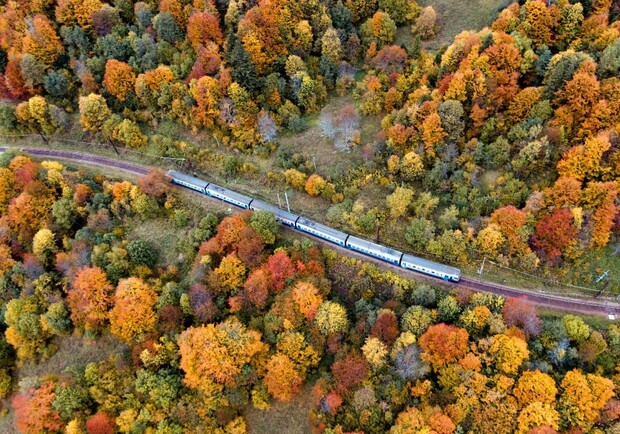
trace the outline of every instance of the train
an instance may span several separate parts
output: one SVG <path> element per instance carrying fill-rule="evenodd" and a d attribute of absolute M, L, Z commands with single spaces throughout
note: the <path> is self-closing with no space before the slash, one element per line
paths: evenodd
<path fill-rule="evenodd" d="M 422 258 L 393 249 L 346 233 L 279 208 L 262 200 L 253 198 L 186 174 L 173 170 L 168 170 L 167 175 L 173 183 L 200 193 L 226 202 L 240 208 L 255 211 L 259 210 L 271 212 L 280 223 L 299 231 L 313 235 L 326 241 L 380 260 L 405 269 L 453 282 L 459 282 L 462 270 Z"/>

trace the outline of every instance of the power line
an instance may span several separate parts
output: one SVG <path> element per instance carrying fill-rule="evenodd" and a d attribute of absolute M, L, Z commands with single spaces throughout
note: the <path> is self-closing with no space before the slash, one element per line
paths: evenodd
<path fill-rule="evenodd" d="M 506 269 L 537 280 L 544 282 L 548 284 L 565 286 L 577 289 L 591 292 L 598 293 L 599 291 L 595 289 L 561 282 L 560 281 L 547 279 L 537 276 L 533 274 L 518 270 L 512 268 L 495 262 L 491 260 L 487 259 L 486 261 L 500 268 Z"/>

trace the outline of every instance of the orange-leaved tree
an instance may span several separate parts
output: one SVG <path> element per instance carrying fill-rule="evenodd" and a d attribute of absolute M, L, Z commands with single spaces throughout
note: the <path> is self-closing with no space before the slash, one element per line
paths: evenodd
<path fill-rule="evenodd" d="M 187 385 L 209 395 L 224 386 L 234 386 L 237 377 L 243 368 L 250 365 L 257 355 L 267 350 L 267 345 L 262 342 L 260 333 L 246 328 L 236 317 L 231 317 L 220 323 L 186 329 L 178 338 L 179 350 L 181 357 L 180 367 L 186 372 L 184 380 Z"/>
<path fill-rule="evenodd" d="M 119 61 L 115 59 L 109 59 L 106 63 L 103 83 L 107 91 L 121 101 L 125 101 L 128 95 L 133 93 L 135 84 L 136 76 L 131 67 L 131 66 L 124 62 Z"/>
<path fill-rule="evenodd" d="M 120 280 L 114 297 L 114 305 L 110 313 L 111 332 L 118 337 L 128 343 L 134 342 L 138 342 L 143 339 L 144 335 L 150 332 L 154 327 L 157 319 L 154 307 L 157 301 L 157 295 L 155 291 L 141 279 L 134 277 Z"/>
<path fill-rule="evenodd" d="M 68 301 L 71 312 L 71 318 L 74 324 L 78 327 L 83 327 L 87 330 L 96 331 L 101 329 L 107 320 L 108 311 L 112 305 L 112 299 L 114 292 L 114 288 L 109 281 L 105 272 L 100 267 L 84 267 L 77 272 L 68 295 Z"/>
<path fill-rule="evenodd" d="M 437 369 L 447 364 L 452 363 L 463 357 L 467 353 L 469 349 L 468 341 L 469 335 L 465 329 L 443 323 L 430 326 L 424 334 L 420 337 L 418 342 L 423 351 L 422 355 L 423 359 L 431 364 L 433 368 Z"/>

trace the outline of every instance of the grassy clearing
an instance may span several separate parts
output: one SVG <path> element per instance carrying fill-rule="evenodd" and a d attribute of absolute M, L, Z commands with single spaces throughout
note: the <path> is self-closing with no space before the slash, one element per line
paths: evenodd
<path fill-rule="evenodd" d="M 438 22 L 439 32 L 433 39 L 422 42 L 422 47 L 431 51 L 436 51 L 441 47 L 445 45 L 449 45 L 453 40 L 455 36 L 465 30 L 471 30 L 478 31 L 491 24 L 496 18 L 500 11 L 509 5 L 513 0 L 502 0 L 498 1 L 488 0 L 469 0 L 465 2 L 457 2 L 449 0 L 419 0 L 418 3 L 421 7 L 432 6 L 438 14 Z M 406 46 L 412 43 L 413 39 L 410 26 L 405 26 L 398 29 L 395 42 Z"/>
<path fill-rule="evenodd" d="M 312 407 L 312 400 L 310 396 L 311 390 L 311 386 L 307 384 L 300 394 L 291 401 L 286 403 L 274 402 L 269 411 L 262 411 L 249 406 L 244 413 L 250 434 L 305 434 L 312 431 L 308 418 L 308 414 Z"/>
<path fill-rule="evenodd" d="M 294 151 L 307 156 L 310 161 L 314 160 L 319 174 L 327 178 L 334 178 L 346 173 L 347 169 L 359 166 L 361 162 L 359 149 L 353 149 L 349 152 L 338 150 L 331 140 L 323 136 L 321 129 L 318 124 L 319 114 L 310 117 L 307 130 L 298 135 L 287 135 L 280 138 L 280 142 Z M 374 119 L 364 117 L 361 123 L 362 129 L 361 134 L 363 144 L 372 141 L 380 126 Z M 322 110 L 336 112 L 346 105 L 354 102 L 351 96 L 331 98 Z"/>
<path fill-rule="evenodd" d="M 58 338 L 53 342 L 58 346 L 58 350 L 48 359 L 37 364 L 29 363 L 20 368 L 18 374 L 18 381 L 26 377 L 52 375 L 60 373 L 69 366 L 84 366 L 89 363 L 103 360 L 111 355 L 120 353 L 126 346 L 109 334 L 105 334 L 95 340 L 87 339 L 82 336 L 74 335 Z"/>
<path fill-rule="evenodd" d="M 169 219 L 164 217 L 145 221 L 138 218 L 133 219 L 128 225 L 129 230 L 127 236 L 127 240 L 138 239 L 142 239 L 155 246 L 159 254 L 159 262 L 165 265 L 174 263 L 176 258 L 176 247 L 179 240 L 179 231 Z"/>

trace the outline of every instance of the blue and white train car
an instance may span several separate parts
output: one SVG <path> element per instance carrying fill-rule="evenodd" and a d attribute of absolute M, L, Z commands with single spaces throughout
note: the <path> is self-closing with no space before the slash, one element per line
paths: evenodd
<path fill-rule="evenodd" d="M 289 212 L 278 208 L 272 205 L 258 199 L 255 199 L 250 203 L 249 208 L 254 211 L 259 210 L 271 212 L 275 215 L 276 219 L 282 223 L 288 226 L 295 227 L 295 224 L 299 216 L 295 214 Z"/>
<path fill-rule="evenodd" d="M 206 195 L 206 189 L 209 183 L 200 179 L 182 173 L 174 170 L 170 170 L 167 172 L 167 176 L 170 177 L 173 183 L 186 187 L 199 192 Z"/>
<path fill-rule="evenodd" d="M 399 251 L 353 236 L 349 236 L 346 242 L 346 247 L 353 250 L 375 257 L 395 265 L 399 265 L 403 253 Z"/>
<path fill-rule="evenodd" d="M 300 217 L 294 226 L 299 230 L 312 234 L 321 238 L 344 247 L 348 236 L 348 234 L 329 227 L 303 217 Z"/>
<path fill-rule="evenodd" d="M 252 199 L 242 194 L 232 191 L 220 186 L 213 184 L 209 184 L 206 190 L 206 194 L 212 197 L 214 197 L 227 202 L 245 209 L 247 209 Z"/>
<path fill-rule="evenodd" d="M 461 276 L 461 272 L 459 269 L 442 264 L 407 254 L 404 254 L 401 261 L 401 267 L 437 277 L 447 280 L 458 282 Z"/>

